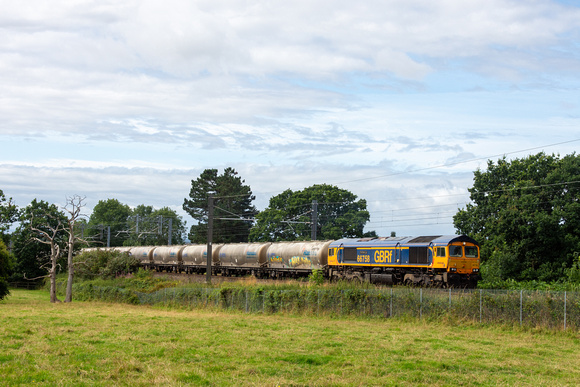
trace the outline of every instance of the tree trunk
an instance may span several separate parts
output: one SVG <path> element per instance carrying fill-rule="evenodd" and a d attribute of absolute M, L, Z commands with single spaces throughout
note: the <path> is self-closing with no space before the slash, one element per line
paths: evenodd
<path fill-rule="evenodd" d="M 58 246 L 53 242 L 51 245 L 51 260 L 50 281 L 51 285 L 50 286 L 50 299 L 51 303 L 57 303 L 62 302 L 57 298 L 56 278 L 57 262 L 60 252 Z"/>
<path fill-rule="evenodd" d="M 61 301 L 57 298 L 56 291 L 56 271 L 54 267 L 52 270 L 51 268 L 50 279 L 50 299 L 51 303 L 56 303 Z"/>
<path fill-rule="evenodd" d="M 74 274 L 73 255 L 73 251 L 74 241 L 70 240 L 74 238 L 72 232 L 69 237 L 68 250 L 68 275 L 65 302 L 72 302 L 72 289 Z"/>

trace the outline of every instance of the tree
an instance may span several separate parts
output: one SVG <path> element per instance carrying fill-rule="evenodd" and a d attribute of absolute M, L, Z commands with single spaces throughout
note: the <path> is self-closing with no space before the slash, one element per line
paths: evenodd
<path fill-rule="evenodd" d="M 56 293 L 56 277 L 58 264 L 58 260 L 61 256 L 62 244 L 62 233 L 65 229 L 66 218 L 57 209 L 56 213 L 45 212 L 40 220 L 35 217 L 33 212 L 30 224 L 32 234 L 32 239 L 37 242 L 46 245 L 50 247 L 50 266 L 48 275 L 50 279 L 50 299 L 52 303 L 59 302 Z"/>
<path fill-rule="evenodd" d="M 88 222 L 91 234 L 93 239 L 99 239 L 101 246 L 106 245 L 107 239 L 107 233 L 110 232 L 110 247 L 122 246 L 124 241 L 127 237 L 127 219 L 132 213 L 131 208 L 127 205 L 120 202 L 116 199 L 100 200 L 95 206 Z"/>
<path fill-rule="evenodd" d="M 572 265 L 574 254 L 580 251 L 580 157 L 573 154 L 561 158 L 541 153 L 520 159 L 509 162 L 504 158 L 495 163 L 489 160 L 486 171 L 478 170 L 474 172 L 474 186 L 469 189 L 472 202 L 454 216 L 454 224 L 459 233 L 467 234 L 480 242 L 483 267 L 500 279 L 533 280 L 543 280 L 547 281 L 560 279 Z"/>
<path fill-rule="evenodd" d="M 67 245 L 67 260 L 68 276 L 65 302 L 72 302 L 72 288 L 74 277 L 74 271 L 73 256 L 75 248 L 75 244 L 79 238 L 76 232 L 75 228 L 78 221 L 82 216 L 81 211 L 84 206 L 84 198 L 77 195 L 67 198 L 67 203 L 63 209 L 69 214 L 64 230 L 68 236 Z"/>
<path fill-rule="evenodd" d="M 51 266 L 51 247 L 34 239 L 39 234 L 33 231 L 33 227 L 47 230 L 62 227 L 66 222 L 66 218 L 62 212 L 60 212 L 57 206 L 41 200 L 34 199 L 22 212 L 19 219 L 20 224 L 13 235 L 13 251 L 15 258 L 15 265 L 12 279 L 16 280 L 27 279 L 36 279 L 43 278 L 47 275 L 49 266 Z M 66 242 L 62 233 L 60 233 L 55 241 L 59 246 L 63 250 Z"/>
<path fill-rule="evenodd" d="M 6 199 L 6 198 L 2 190 L 0 190 L 0 301 L 9 294 L 8 285 L 8 278 L 12 269 L 12 260 L 5 243 L 8 243 L 9 237 L 6 233 L 9 229 L 11 224 L 16 221 L 19 213 L 17 206 L 12 203 L 12 198 Z"/>
<path fill-rule="evenodd" d="M 12 265 L 12 261 L 9 253 L 4 242 L 0 239 L 0 300 L 4 299 L 5 297 L 9 295 L 8 282 L 9 273 Z"/>
<path fill-rule="evenodd" d="M 289 189 L 270 199 L 268 207 L 257 215 L 257 224 L 250 232 L 250 241 L 275 241 L 306 240 L 311 238 L 312 201 L 317 200 L 317 240 L 336 239 L 347 237 L 362 237 L 364 233 L 364 226 L 370 218 L 370 214 L 366 209 L 366 201 L 362 199 L 357 200 L 357 196 L 346 190 L 326 184 L 312 186 L 295 192 Z"/>
<path fill-rule="evenodd" d="M 6 199 L 6 198 L 2 190 L 0 190 L 0 236 L 3 241 L 7 244 L 7 237 L 6 233 L 9 229 L 11 224 L 16 221 L 19 215 L 19 211 L 16 205 L 12 203 L 12 198 Z"/>
<path fill-rule="evenodd" d="M 192 181 L 189 197 L 184 199 L 183 209 L 199 222 L 191 226 L 189 238 L 192 243 L 207 243 L 208 222 L 209 194 L 213 194 L 215 198 L 214 203 L 213 242 L 220 243 L 245 242 L 248 238 L 252 224 L 251 220 L 258 210 L 251 203 L 255 199 L 250 188 L 233 168 L 226 168 L 222 175 L 218 175 L 218 169 L 205 169 L 198 178 Z"/>

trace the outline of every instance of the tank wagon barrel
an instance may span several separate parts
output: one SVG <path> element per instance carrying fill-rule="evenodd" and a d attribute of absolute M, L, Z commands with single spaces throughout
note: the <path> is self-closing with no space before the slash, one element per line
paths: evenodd
<path fill-rule="evenodd" d="M 129 249 L 129 254 L 131 255 L 140 261 L 142 266 L 147 269 L 151 269 L 155 267 L 153 260 L 153 252 L 156 247 L 152 246 L 137 246 Z"/>
<path fill-rule="evenodd" d="M 186 246 L 184 245 L 179 245 L 175 246 L 162 246 L 156 247 L 153 251 L 153 261 L 155 266 L 157 270 L 162 271 L 179 271 L 182 264 L 182 253 Z"/>
<path fill-rule="evenodd" d="M 206 272 L 207 268 L 207 245 L 187 245 L 182 252 L 182 269 L 187 273 L 196 273 L 201 274 Z M 217 266 L 219 263 L 219 252 L 223 244 L 217 244 L 212 246 L 212 266 Z"/>
<path fill-rule="evenodd" d="M 275 277 L 286 274 L 294 276 L 311 274 L 312 270 L 323 270 L 326 268 L 328 259 L 328 247 L 332 241 L 306 241 L 302 242 L 281 242 L 272 244 L 268 249 L 267 260 L 270 275 Z"/>
<path fill-rule="evenodd" d="M 268 248 L 271 246 L 271 243 L 240 243 L 236 244 L 227 244 L 223 245 L 219 252 L 219 262 L 220 270 L 223 275 L 238 274 L 255 274 L 259 273 L 261 268 L 266 264 L 266 260 Z"/>

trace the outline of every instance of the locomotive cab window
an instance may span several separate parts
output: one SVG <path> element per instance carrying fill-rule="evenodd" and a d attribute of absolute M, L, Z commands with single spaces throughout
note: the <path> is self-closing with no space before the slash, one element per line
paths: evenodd
<path fill-rule="evenodd" d="M 438 257 L 445 257 L 446 255 L 445 251 L 445 247 L 436 247 L 435 252 L 435 256 Z"/>
<path fill-rule="evenodd" d="M 335 254 L 335 249 L 333 248 L 329 248 L 328 253 L 329 256 L 334 256 Z"/>
<path fill-rule="evenodd" d="M 452 245 L 449 249 L 451 258 L 452 257 L 462 257 L 463 255 L 463 250 L 462 246 L 456 246 Z"/>
<path fill-rule="evenodd" d="M 477 247 L 473 246 L 465 246 L 465 256 L 469 258 L 477 258 L 478 256 L 478 254 Z"/>

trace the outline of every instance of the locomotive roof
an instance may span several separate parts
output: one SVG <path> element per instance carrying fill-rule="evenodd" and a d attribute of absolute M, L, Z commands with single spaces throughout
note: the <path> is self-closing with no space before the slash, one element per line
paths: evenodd
<path fill-rule="evenodd" d="M 374 246 L 393 247 L 398 245 L 407 246 L 427 246 L 431 245 L 440 246 L 447 245 L 454 242 L 469 242 L 478 245 L 478 243 L 473 239 L 464 235 L 439 235 L 435 236 L 403 237 L 389 237 L 367 238 L 347 238 L 334 241 L 330 246 L 340 246 L 341 244 L 347 247 L 349 246 L 356 247 Z"/>

